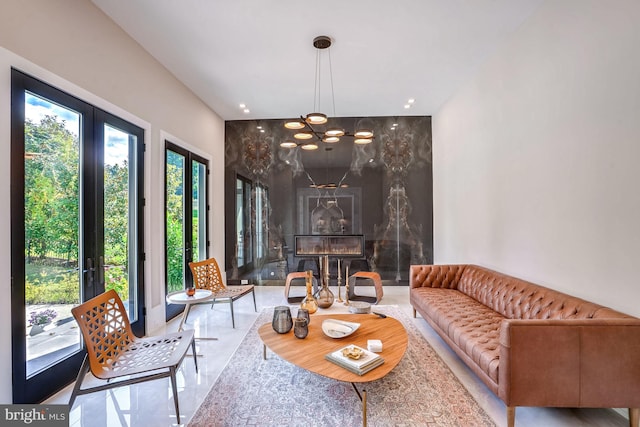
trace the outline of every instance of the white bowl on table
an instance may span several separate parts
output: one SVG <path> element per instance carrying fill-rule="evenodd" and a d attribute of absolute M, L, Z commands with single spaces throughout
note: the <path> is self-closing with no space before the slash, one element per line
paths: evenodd
<path fill-rule="evenodd" d="M 326 335 L 332 338 L 342 338 L 350 335 L 358 329 L 360 325 L 359 323 L 351 322 L 335 319 L 327 319 L 322 322 L 322 329 L 325 334 Z"/>

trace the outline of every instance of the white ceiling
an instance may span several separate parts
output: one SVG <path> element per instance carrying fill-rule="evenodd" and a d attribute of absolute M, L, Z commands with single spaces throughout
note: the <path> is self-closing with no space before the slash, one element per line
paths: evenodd
<path fill-rule="evenodd" d="M 331 50 L 336 116 L 348 117 L 375 116 L 433 115 L 501 44 L 508 42 L 509 35 L 529 17 L 543 0 L 327 0 L 320 2 L 288 0 L 91 0 L 225 120 L 258 119 L 295 117 L 313 110 L 316 51 L 312 44 L 314 36 L 327 35 L 333 39 Z M 321 111 L 333 116 L 328 80 L 328 56 L 323 54 Z M 416 101 L 410 109 L 403 108 L 410 97 Z M 246 104 L 251 113 L 242 113 L 239 103 Z"/>

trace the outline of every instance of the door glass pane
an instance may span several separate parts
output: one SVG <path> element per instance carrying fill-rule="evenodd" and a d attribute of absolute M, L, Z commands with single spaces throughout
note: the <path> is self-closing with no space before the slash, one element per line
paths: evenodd
<path fill-rule="evenodd" d="M 266 210 L 265 201 L 265 189 L 261 184 L 256 187 L 256 197 L 255 195 L 256 205 L 256 258 L 260 260 L 265 257 L 265 253 L 266 245 L 264 233 L 266 228 L 265 217 Z"/>
<path fill-rule="evenodd" d="M 244 239 L 245 263 L 251 263 L 253 260 L 252 233 L 252 212 L 252 192 L 251 190 L 252 186 L 250 182 L 244 182 L 244 192 L 243 190 L 244 198 Z"/>
<path fill-rule="evenodd" d="M 185 185 L 185 157 L 170 150 L 166 150 L 166 237 L 167 277 L 167 293 L 184 289 L 185 259 L 184 243 L 185 241 L 185 213 L 184 191 Z"/>
<path fill-rule="evenodd" d="M 136 261 L 137 251 L 136 245 L 137 219 L 135 156 L 137 141 L 136 136 L 104 124 L 104 257 L 101 261 L 102 265 L 98 265 L 98 274 L 104 274 L 105 290 L 113 289 L 118 293 L 124 304 L 131 323 L 138 321 L 137 298 L 136 286 L 128 286 L 136 283 L 137 265 Z"/>
<path fill-rule="evenodd" d="M 199 261 L 206 258 L 206 220 L 207 216 L 206 193 L 206 165 L 194 160 L 192 163 L 192 191 L 193 195 L 192 208 L 192 261 Z"/>
<path fill-rule="evenodd" d="M 244 197 L 243 192 L 244 188 L 242 179 L 237 179 L 236 184 L 236 219 L 237 241 L 237 264 L 239 268 L 245 265 L 244 242 L 244 237 L 245 233 L 244 226 Z"/>
<path fill-rule="evenodd" d="M 81 114 L 25 91 L 25 288 L 27 344 L 27 378 L 80 349 L 80 334 L 70 310 L 80 302 L 80 276 L 78 268 L 79 250 L 79 204 L 80 200 L 79 163 L 80 155 L 79 142 Z"/>

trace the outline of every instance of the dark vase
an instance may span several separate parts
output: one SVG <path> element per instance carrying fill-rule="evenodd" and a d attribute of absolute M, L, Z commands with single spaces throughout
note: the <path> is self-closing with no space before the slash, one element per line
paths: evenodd
<path fill-rule="evenodd" d="M 310 323 L 310 315 L 308 310 L 303 308 L 299 308 L 298 310 L 297 317 L 300 318 L 305 318 L 307 321 L 307 325 L 311 324 Z"/>
<path fill-rule="evenodd" d="M 307 319 L 305 318 L 299 318 L 299 317 L 294 319 L 294 334 L 296 338 L 303 339 L 308 335 L 308 326 Z"/>
<path fill-rule="evenodd" d="M 272 322 L 272 326 L 274 330 L 278 333 L 283 334 L 288 332 L 292 329 L 293 325 L 292 317 L 290 309 L 288 306 L 277 306 L 274 310 L 274 314 Z"/>

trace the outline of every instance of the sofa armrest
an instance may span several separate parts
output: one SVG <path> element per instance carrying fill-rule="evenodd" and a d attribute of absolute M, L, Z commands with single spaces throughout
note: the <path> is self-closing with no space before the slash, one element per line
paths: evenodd
<path fill-rule="evenodd" d="M 466 265 L 411 265 L 409 282 L 410 288 L 424 287 L 445 288 L 455 289 Z"/>
<path fill-rule="evenodd" d="M 640 319 L 625 319 L 543 320 L 523 320 L 507 319 L 502 321 L 500 334 L 499 397 L 509 406 L 596 407 L 638 408 L 640 404 Z"/>

